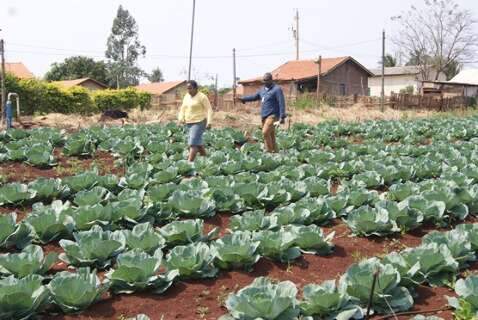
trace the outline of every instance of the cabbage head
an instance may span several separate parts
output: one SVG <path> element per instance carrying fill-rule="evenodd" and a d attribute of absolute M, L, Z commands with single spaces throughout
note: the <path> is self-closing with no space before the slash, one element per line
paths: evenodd
<path fill-rule="evenodd" d="M 243 288 L 236 293 L 230 294 L 226 301 L 226 307 L 230 314 L 222 317 L 219 320 L 246 320 L 250 319 L 277 320 L 296 320 L 300 312 L 296 298 L 297 292 L 296 286 L 291 281 L 285 281 L 277 283 L 265 277 L 258 277 L 250 285 Z"/>
<path fill-rule="evenodd" d="M 174 280 L 179 274 L 178 270 L 161 271 L 163 255 L 161 249 L 156 250 L 152 256 L 139 249 L 134 250 L 120 254 L 117 258 L 116 267 L 108 272 L 106 276 L 109 282 L 111 290 L 115 293 L 124 293 L 129 294 L 137 291 L 152 290 L 153 293 L 160 294 L 166 291 L 172 284 Z"/>
<path fill-rule="evenodd" d="M 8 277 L 0 280 L 0 319 L 12 319 L 17 320 L 33 318 L 37 312 L 48 302 L 48 290 L 42 284 L 43 277 L 36 275 L 29 275 L 19 280 L 12 275 Z"/>
<path fill-rule="evenodd" d="M 102 294 L 108 290 L 108 284 L 101 283 L 100 279 L 96 276 L 96 269 L 90 272 L 90 268 L 79 268 L 76 273 L 65 271 L 57 273 L 47 287 L 50 292 L 53 303 L 57 305 L 64 313 L 76 313 L 84 310 L 100 299 Z"/>
<path fill-rule="evenodd" d="M 186 246 L 175 246 L 167 255 L 166 267 L 170 270 L 178 269 L 181 278 L 185 279 L 210 278 L 217 276 L 218 269 L 214 265 L 214 255 L 209 246 L 204 243 L 201 242 L 197 243 L 193 243 Z"/>
<path fill-rule="evenodd" d="M 214 264 L 222 269 L 243 268 L 249 271 L 253 268 L 252 267 L 260 258 L 258 251 L 259 242 L 252 239 L 252 234 L 248 231 L 238 231 L 228 234 L 211 243 L 211 250 L 216 259 Z"/>

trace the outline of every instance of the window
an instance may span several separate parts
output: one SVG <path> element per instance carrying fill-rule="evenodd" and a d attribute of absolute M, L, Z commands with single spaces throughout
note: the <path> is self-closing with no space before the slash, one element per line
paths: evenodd
<path fill-rule="evenodd" d="M 346 85 L 344 84 L 340 84 L 339 87 L 339 91 L 340 95 L 345 96 L 346 94 Z"/>

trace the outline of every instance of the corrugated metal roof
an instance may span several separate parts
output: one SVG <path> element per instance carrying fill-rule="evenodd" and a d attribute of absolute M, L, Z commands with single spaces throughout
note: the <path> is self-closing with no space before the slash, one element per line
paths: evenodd
<path fill-rule="evenodd" d="M 384 71 L 386 76 L 403 75 L 415 75 L 420 73 L 420 70 L 418 66 L 400 66 L 398 67 L 386 67 Z M 375 69 L 370 69 L 370 70 L 374 75 L 375 76 L 381 76 L 382 72 L 382 68 L 379 68 Z"/>
<path fill-rule="evenodd" d="M 29 71 L 27 67 L 21 62 L 16 62 L 14 63 L 5 63 L 5 71 L 21 79 L 29 79 L 34 78 L 34 77 L 33 73 Z"/>
<path fill-rule="evenodd" d="M 453 78 L 448 82 L 452 82 L 466 84 L 478 85 L 478 69 L 468 69 L 460 72 Z"/>
<path fill-rule="evenodd" d="M 317 60 L 297 60 L 293 61 L 289 61 L 272 71 L 273 78 L 277 81 L 285 81 L 309 79 L 310 78 L 317 77 L 318 73 L 318 69 Z M 325 75 L 347 61 L 352 60 L 369 73 L 371 72 L 351 57 L 347 56 L 348 57 L 326 58 L 322 58 L 321 69 L 321 76 Z M 258 77 L 240 81 L 240 83 L 250 83 L 262 81 L 262 77 Z"/>
<path fill-rule="evenodd" d="M 137 89 L 141 91 L 147 92 L 154 95 L 160 95 L 165 93 L 170 90 L 175 88 L 185 83 L 187 81 L 172 81 L 170 82 L 159 82 L 146 84 L 142 84 L 135 87 Z"/>

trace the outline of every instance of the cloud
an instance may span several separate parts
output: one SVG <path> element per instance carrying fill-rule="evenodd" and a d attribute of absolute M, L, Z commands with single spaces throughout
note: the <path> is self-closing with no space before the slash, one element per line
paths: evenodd
<path fill-rule="evenodd" d="M 9 6 L 7 9 L 7 15 L 11 17 L 13 17 L 17 15 L 17 8 L 12 6 Z"/>

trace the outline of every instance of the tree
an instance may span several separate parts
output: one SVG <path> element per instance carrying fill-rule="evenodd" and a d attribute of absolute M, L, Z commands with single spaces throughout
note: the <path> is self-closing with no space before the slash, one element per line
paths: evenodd
<path fill-rule="evenodd" d="M 163 74 L 159 67 L 152 70 L 151 74 L 148 75 L 148 80 L 151 82 L 163 82 L 164 80 Z"/>
<path fill-rule="evenodd" d="M 455 63 L 461 63 L 474 58 L 478 44 L 478 36 L 474 31 L 476 21 L 470 11 L 462 9 L 452 0 L 424 0 L 424 7 L 420 8 L 413 6 L 407 11 L 398 16 L 391 18 L 401 26 L 401 30 L 393 40 L 398 47 L 402 48 L 404 54 L 408 56 L 408 60 L 419 67 L 423 80 L 430 80 L 434 68 L 437 72 L 434 80 L 438 79 L 440 73 L 445 73 Z"/>
<path fill-rule="evenodd" d="M 385 64 L 384 62 L 385 67 L 396 67 L 398 65 L 397 60 L 395 57 L 389 54 L 386 54 L 385 57 Z M 378 63 L 380 67 L 382 64 L 382 60 L 381 60 Z"/>
<path fill-rule="evenodd" d="M 96 61 L 90 57 L 80 56 L 73 56 L 66 59 L 62 62 L 52 64 L 50 70 L 45 74 L 45 79 L 49 81 L 54 81 L 69 80 L 89 77 L 105 84 L 108 84 L 108 72 L 106 63 L 103 61 Z"/>
<path fill-rule="evenodd" d="M 462 66 L 458 61 L 454 61 L 451 63 L 447 65 L 449 66 L 446 67 L 444 72 L 446 76 L 446 79 L 449 80 L 456 76 L 461 70 Z"/>
<path fill-rule="evenodd" d="M 429 55 L 425 54 L 421 54 L 420 52 L 416 51 L 415 52 L 411 52 L 407 55 L 408 59 L 407 63 L 404 65 L 409 66 L 417 66 L 421 63 L 430 64 L 432 63 L 432 59 Z"/>
<path fill-rule="evenodd" d="M 232 88 L 226 87 L 219 89 L 218 92 L 219 95 L 222 96 L 224 95 L 232 90 Z"/>
<path fill-rule="evenodd" d="M 146 55 L 146 47 L 140 44 L 138 33 L 138 27 L 134 18 L 130 15 L 129 11 L 125 9 L 120 5 L 113 23 L 111 34 L 107 41 L 107 49 L 105 54 L 109 61 L 108 66 L 112 82 L 119 88 L 138 84 L 141 76 L 146 74 L 139 68 L 137 64 L 138 58 Z"/>

